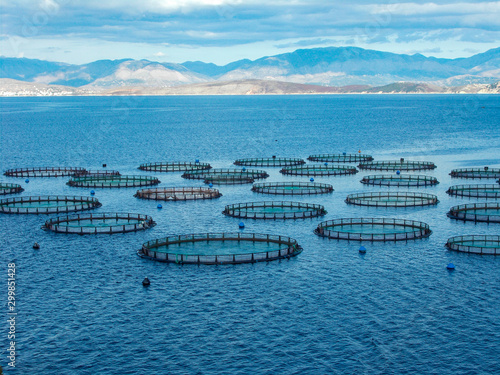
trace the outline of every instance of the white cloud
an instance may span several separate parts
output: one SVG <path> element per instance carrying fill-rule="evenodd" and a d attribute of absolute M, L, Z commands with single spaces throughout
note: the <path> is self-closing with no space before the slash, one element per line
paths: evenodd
<path fill-rule="evenodd" d="M 364 5 L 365 8 L 369 9 L 371 14 L 389 14 L 409 16 L 416 15 L 445 14 L 451 15 L 456 14 L 474 14 L 483 13 L 487 14 L 496 13 L 499 18 L 500 16 L 500 2 L 490 2 L 470 3 L 460 2 L 462 3 L 439 4 L 430 2 L 422 4 L 414 3 L 381 4 Z"/>

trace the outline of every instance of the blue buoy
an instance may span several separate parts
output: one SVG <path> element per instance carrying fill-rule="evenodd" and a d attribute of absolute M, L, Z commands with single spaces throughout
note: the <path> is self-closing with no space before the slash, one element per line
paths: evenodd
<path fill-rule="evenodd" d="M 359 251 L 359 253 L 363 253 L 362 254 L 366 253 L 367 250 L 366 249 L 364 246 L 360 246 Z"/>
<path fill-rule="evenodd" d="M 343 152 L 344 157 L 346 154 L 346 152 Z"/>
<path fill-rule="evenodd" d="M 242 222 L 239 223 L 239 228 L 242 229 L 245 227 L 245 224 Z"/>
<path fill-rule="evenodd" d="M 246 171 L 246 168 L 244 167 L 243 166 L 242 171 Z"/>
<path fill-rule="evenodd" d="M 95 191 L 93 190 L 91 190 L 90 193 L 91 195 L 95 195 Z"/>
<path fill-rule="evenodd" d="M 213 187 L 213 183 L 209 183 L 209 188 L 212 188 Z"/>
<path fill-rule="evenodd" d="M 396 172 L 397 175 L 400 175 L 401 172 L 398 170 Z"/>
<path fill-rule="evenodd" d="M 26 178 L 25 183 L 29 183 L 29 179 L 27 179 Z"/>
<path fill-rule="evenodd" d="M 200 163 L 199 159 L 197 159 L 196 158 L 195 163 Z"/>
<path fill-rule="evenodd" d="M 326 162 L 323 164 L 326 166 L 329 164 Z"/>
<path fill-rule="evenodd" d="M 449 270 L 455 270 L 455 265 L 453 263 L 449 263 L 446 268 Z"/>
<path fill-rule="evenodd" d="M 158 209 L 162 209 L 162 204 L 158 204 L 157 207 Z"/>
<path fill-rule="evenodd" d="M 314 180 L 314 178 L 311 177 L 310 180 L 312 183 Z"/>

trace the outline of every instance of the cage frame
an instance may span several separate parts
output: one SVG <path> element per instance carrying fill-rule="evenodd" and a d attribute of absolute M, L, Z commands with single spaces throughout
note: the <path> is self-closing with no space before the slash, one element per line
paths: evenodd
<path fill-rule="evenodd" d="M 372 161 L 375 159 L 371 155 L 358 153 L 348 153 L 344 154 L 317 154 L 311 155 L 306 159 L 313 162 L 344 163 L 352 163 L 366 161 Z"/>
<path fill-rule="evenodd" d="M 305 164 L 307 165 L 288 167 L 284 168 L 280 170 L 280 173 L 285 175 L 304 176 L 313 176 L 315 177 L 328 176 L 352 175 L 359 172 L 355 167 L 347 165 L 331 164 L 332 165 L 314 164 Z"/>
<path fill-rule="evenodd" d="M 214 199 L 222 196 L 218 189 L 207 188 L 203 187 L 167 187 L 163 188 L 149 188 L 138 190 L 137 191 L 134 197 L 147 200 L 168 201 L 180 201 L 197 200 Z M 167 194 L 171 194 L 168 197 Z"/>
<path fill-rule="evenodd" d="M 449 175 L 453 178 L 479 179 L 495 179 L 500 178 L 500 168 L 486 168 L 488 169 L 482 168 L 461 168 L 452 170 Z"/>
<path fill-rule="evenodd" d="M 55 214 L 73 212 L 95 209 L 102 206 L 98 199 L 92 197 L 74 196 L 55 196 L 48 195 L 44 196 L 25 196 L 0 199 L 0 213 L 11 214 Z M 5 209 L 9 204 L 39 202 L 45 202 L 45 201 L 49 202 L 54 201 L 62 201 L 69 202 L 73 201 L 83 203 L 79 205 L 48 207 L 44 208 L 36 207 L 17 208 Z M 76 207 L 71 209 L 70 207 Z"/>
<path fill-rule="evenodd" d="M 303 159 L 299 158 L 272 157 L 270 158 L 250 158 L 238 159 L 232 164 L 240 166 L 265 167 L 280 167 L 289 166 L 302 165 L 306 163 Z"/>
<path fill-rule="evenodd" d="M 314 231 L 318 236 L 341 240 L 351 240 L 360 241 L 381 242 L 406 241 L 429 237 L 432 233 L 428 224 L 422 222 L 404 219 L 382 218 L 342 218 L 326 221 L 320 223 Z M 412 232 L 396 233 L 352 233 L 325 229 L 324 228 L 347 225 L 364 225 L 387 225 L 409 227 L 419 229 Z"/>
<path fill-rule="evenodd" d="M 182 172 L 194 170 L 209 170 L 213 167 L 208 163 L 186 162 L 182 162 L 174 161 L 172 162 L 159 162 L 145 163 L 141 164 L 137 169 L 150 172 Z"/>
<path fill-rule="evenodd" d="M 251 190 L 254 192 L 262 194 L 283 195 L 311 195 L 332 193 L 334 190 L 332 185 L 330 184 L 311 182 L 271 182 L 267 183 L 254 183 Z M 279 186 L 299 187 L 300 189 L 282 189 L 278 189 Z M 311 187 L 311 189 L 301 189 L 303 186 L 305 188 Z"/>
<path fill-rule="evenodd" d="M 363 177 L 360 181 L 361 183 L 366 185 L 381 186 L 408 187 L 434 186 L 440 183 L 439 182 L 436 177 L 425 175 L 398 174 L 391 175 L 368 175 Z M 404 179 L 408 179 L 411 181 L 400 181 Z M 399 182 L 395 184 L 391 183 L 392 181 Z"/>
<path fill-rule="evenodd" d="M 15 194 L 23 192 L 24 190 L 20 184 L 0 182 L 0 195 L 4 195 Z"/>
<path fill-rule="evenodd" d="M 255 181 L 254 179 L 249 177 L 235 176 L 213 176 L 211 177 L 205 178 L 203 182 L 206 184 L 227 185 L 240 185 L 253 183 Z"/>
<path fill-rule="evenodd" d="M 121 176 L 120 172 L 116 170 L 86 170 L 84 171 L 75 173 L 70 177 L 79 177 L 90 176 L 94 177 L 107 176 Z"/>
<path fill-rule="evenodd" d="M 301 253 L 303 249 L 295 239 L 289 237 L 276 235 L 254 233 L 232 232 L 225 232 L 223 233 L 199 233 L 183 235 L 176 235 L 145 242 L 137 253 L 142 258 L 168 263 L 185 264 L 211 265 L 234 264 L 254 263 L 258 262 L 288 259 Z M 250 253 L 211 255 L 199 254 L 189 255 L 176 252 L 158 252 L 151 250 L 161 246 L 168 245 L 166 246 L 192 242 L 227 241 L 225 240 L 238 242 L 242 241 L 263 242 L 274 243 L 287 246 L 276 250 Z"/>
<path fill-rule="evenodd" d="M 187 171 L 183 173 L 181 177 L 188 179 L 198 179 L 205 180 L 213 176 L 225 175 L 228 176 L 238 176 L 256 179 L 264 179 L 270 176 L 266 171 L 260 170 L 251 169 L 245 170 L 240 169 L 224 168 L 216 168 L 206 171 L 202 170 L 198 171 Z"/>
<path fill-rule="evenodd" d="M 401 192 L 385 191 L 383 192 L 368 192 L 349 194 L 346 198 L 345 202 L 348 204 L 358 205 L 358 206 L 394 208 L 397 207 L 418 207 L 435 205 L 439 203 L 438 197 L 433 194 L 414 192 Z M 403 201 L 388 202 L 372 201 L 366 198 L 391 198 L 389 197 L 400 198 L 410 198 L 422 199 L 422 203 L 407 204 Z"/>
<path fill-rule="evenodd" d="M 445 245 L 448 249 L 454 251 L 474 254 L 487 255 L 500 255 L 500 235 L 464 235 L 458 236 L 450 237 L 447 241 Z M 459 243 L 468 242 L 476 242 L 494 242 L 498 243 L 498 246 L 492 247 L 488 247 L 469 245 L 464 245 Z"/>
<path fill-rule="evenodd" d="M 74 177 L 70 179 L 66 184 L 73 187 L 86 188 L 127 188 L 134 187 L 151 186 L 160 184 L 161 182 L 157 177 L 151 176 L 129 175 L 122 175 L 118 176 L 88 176 Z M 125 184 L 121 183 L 117 185 L 113 185 L 105 184 L 106 180 L 118 179 L 116 178 L 125 180 Z M 103 181 L 103 183 L 99 184 L 98 181 Z M 130 180 L 133 182 L 129 184 Z"/>
<path fill-rule="evenodd" d="M 327 211 L 323 205 L 299 202 L 283 201 L 263 201 L 259 202 L 255 202 L 241 203 L 226 205 L 222 213 L 227 216 L 245 219 L 270 219 L 274 220 L 301 219 L 312 218 L 326 215 Z M 266 208 L 268 207 L 274 208 L 275 207 L 282 208 L 286 207 L 304 209 L 304 212 L 282 213 L 259 213 L 255 212 L 251 213 L 249 212 L 245 213 L 243 209 L 254 208 Z"/>
<path fill-rule="evenodd" d="M 492 223 L 500 223 L 500 203 L 496 202 L 486 202 L 484 203 L 471 203 L 459 205 L 451 207 L 447 214 L 448 217 L 456 220 L 467 221 L 481 222 Z M 495 215 L 491 215 L 485 214 L 483 215 L 475 213 L 467 213 L 467 211 L 472 210 L 481 210 L 484 209 L 484 210 L 491 209 L 495 209 L 499 210 L 499 213 Z"/>
<path fill-rule="evenodd" d="M 456 185 L 450 186 L 446 192 L 448 194 L 451 196 L 463 197 L 474 198 L 492 198 L 490 199 L 500 198 L 500 184 L 470 184 L 466 185 Z M 480 189 L 487 190 L 499 190 L 495 192 L 481 192 Z"/>
<path fill-rule="evenodd" d="M 32 167 L 28 168 L 17 168 L 9 169 L 3 173 L 5 176 L 14 177 L 29 177 L 33 178 L 38 177 L 64 177 L 71 176 L 76 173 L 80 173 L 86 170 L 85 168 L 77 167 Z"/>
<path fill-rule="evenodd" d="M 410 171 L 433 170 L 437 167 L 434 162 L 424 161 L 410 161 L 384 160 L 379 161 L 362 162 L 358 164 L 358 168 L 362 170 L 392 171 Z"/>
<path fill-rule="evenodd" d="M 134 232 L 151 228 L 156 225 L 151 216 L 141 214 L 121 213 L 87 213 L 83 214 L 61 216 L 47 220 L 42 227 L 43 230 L 50 231 L 57 233 L 72 234 L 77 234 L 81 235 L 88 234 L 112 234 Z M 59 224 L 76 221 L 87 220 L 104 220 L 106 219 L 134 219 L 142 222 L 131 224 L 111 225 L 108 227 L 86 227 L 82 226 L 76 227 L 62 226 Z"/>

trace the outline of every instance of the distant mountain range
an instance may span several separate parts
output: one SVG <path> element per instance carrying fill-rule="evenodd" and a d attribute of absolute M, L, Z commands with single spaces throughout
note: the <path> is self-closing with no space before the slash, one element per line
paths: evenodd
<path fill-rule="evenodd" d="M 418 54 L 412 55 L 390 53 L 351 47 L 330 47 L 328 48 L 302 49 L 289 53 L 266 57 L 255 60 L 239 60 L 223 66 L 197 61 L 180 64 L 154 62 L 146 60 L 100 60 L 88 64 L 78 65 L 22 58 L 12 58 L 0 57 L 0 78 L 40 84 L 65 86 L 69 88 L 78 88 L 87 92 L 93 92 L 129 87 L 158 90 L 183 85 L 195 86 L 201 84 L 206 84 L 212 88 L 221 86 L 210 86 L 211 83 L 257 80 L 286 82 L 298 84 L 334 87 L 331 91 L 342 91 L 341 87 L 360 87 L 364 90 L 400 82 L 428 85 L 426 90 L 430 87 L 439 92 L 438 86 L 444 91 L 450 87 L 470 85 L 489 85 L 500 81 L 500 47 L 468 58 L 448 59 L 439 59 Z M 13 83 L 8 81 L 11 88 Z"/>

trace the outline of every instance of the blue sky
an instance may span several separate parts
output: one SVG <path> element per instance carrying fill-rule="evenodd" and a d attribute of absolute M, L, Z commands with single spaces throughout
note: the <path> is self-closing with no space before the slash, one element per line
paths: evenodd
<path fill-rule="evenodd" d="M 299 48 L 335 46 L 354 46 L 392 52 L 451 58 L 468 56 L 500 46 L 500 1 L 458 1 L 406 2 L 365 0 L 335 1 L 276 0 L 270 1 L 252 0 L 18 0 L 0 0 L 1 10 L 0 53 L 5 56 L 34 58 L 80 64 L 101 59 L 131 58 L 175 62 L 194 60 L 224 64 L 243 58 L 255 59 L 263 56 L 289 52 Z"/>

